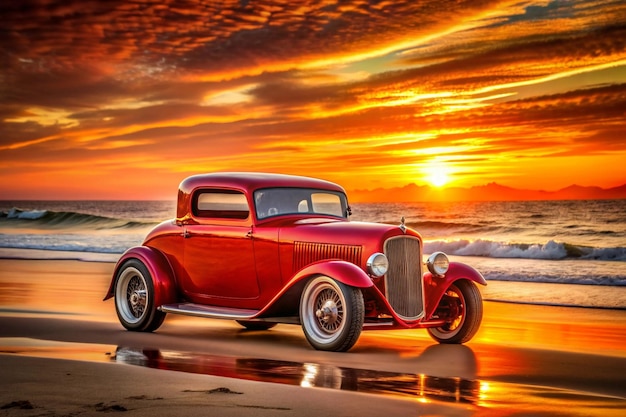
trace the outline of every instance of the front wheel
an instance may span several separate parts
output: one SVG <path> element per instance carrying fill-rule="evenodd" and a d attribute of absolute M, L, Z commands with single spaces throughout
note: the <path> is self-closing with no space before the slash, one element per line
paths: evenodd
<path fill-rule="evenodd" d="M 318 276 L 311 279 L 307 284 L 302 294 L 300 304 L 300 319 L 305 336 L 309 342 L 315 349 L 327 351 L 347 351 L 355 344 L 360 335 L 364 320 L 364 301 L 360 289 L 348 286 L 327 276 Z"/>
<path fill-rule="evenodd" d="M 468 280 L 461 280 L 451 284 L 443 297 L 438 308 L 451 316 L 451 320 L 443 326 L 434 328 L 429 328 L 428 332 L 433 339 L 440 343 L 449 344 L 460 344 L 468 342 L 475 334 L 479 329 L 483 313 L 482 297 L 476 285 L 472 282 Z"/>
<path fill-rule="evenodd" d="M 151 332 L 157 329 L 163 322 L 166 314 L 157 310 L 155 304 L 154 286 L 151 275 L 143 263 L 135 259 L 131 259 L 123 264 L 116 275 L 115 288 L 114 292 L 116 312 L 121 324 L 128 330 L 136 331 Z"/>

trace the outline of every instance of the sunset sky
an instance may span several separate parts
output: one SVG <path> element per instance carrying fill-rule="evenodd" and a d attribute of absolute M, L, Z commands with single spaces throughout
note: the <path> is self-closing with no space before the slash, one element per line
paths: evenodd
<path fill-rule="evenodd" d="M 19 0 L 0 3 L 0 199 L 173 199 L 180 180 L 195 173 L 230 170 L 265 171 L 315 176 L 341 183 L 347 190 L 401 187 L 407 184 L 470 187 L 494 182 L 515 188 L 554 190 L 573 184 L 608 188 L 626 184 L 626 1 L 533 1 L 353 0 L 283 1 L 63 0 Z"/>

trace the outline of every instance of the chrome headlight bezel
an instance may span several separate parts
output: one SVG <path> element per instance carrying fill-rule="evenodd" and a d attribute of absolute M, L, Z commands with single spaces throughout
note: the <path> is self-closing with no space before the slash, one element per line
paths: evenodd
<path fill-rule="evenodd" d="M 377 252 L 369 257 L 366 264 L 367 268 L 369 274 L 376 277 L 380 277 L 384 276 L 387 272 L 389 267 L 389 263 L 387 257 L 383 253 Z"/>
<path fill-rule="evenodd" d="M 442 252 L 435 252 L 428 257 L 427 264 L 428 270 L 435 276 L 444 276 L 448 272 L 449 266 L 449 260 L 446 254 Z"/>

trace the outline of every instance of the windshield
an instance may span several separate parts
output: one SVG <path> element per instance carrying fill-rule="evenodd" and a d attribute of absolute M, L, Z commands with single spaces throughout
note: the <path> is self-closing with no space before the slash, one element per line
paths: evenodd
<path fill-rule="evenodd" d="M 346 196 L 342 193 L 316 189 L 288 188 L 271 188 L 267 189 L 257 190 L 254 194 L 257 218 L 261 219 L 274 216 L 289 214 L 301 214 L 306 213 L 328 215 L 339 217 L 347 217 L 348 208 Z"/>

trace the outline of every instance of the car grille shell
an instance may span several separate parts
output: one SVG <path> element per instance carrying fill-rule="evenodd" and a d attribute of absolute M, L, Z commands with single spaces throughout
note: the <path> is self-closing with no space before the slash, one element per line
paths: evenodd
<path fill-rule="evenodd" d="M 424 314 L 424 301 L 423 292 L 421 244 L 418 238 L 410 236 L 399 236 L 388 239 L 384 246 L 384 252 L 389 261 L 389 268 L 385 278 L 385 286 L 386 298 L 396 314 L 405 321 L 412 321 L 420 319 Z"/>

